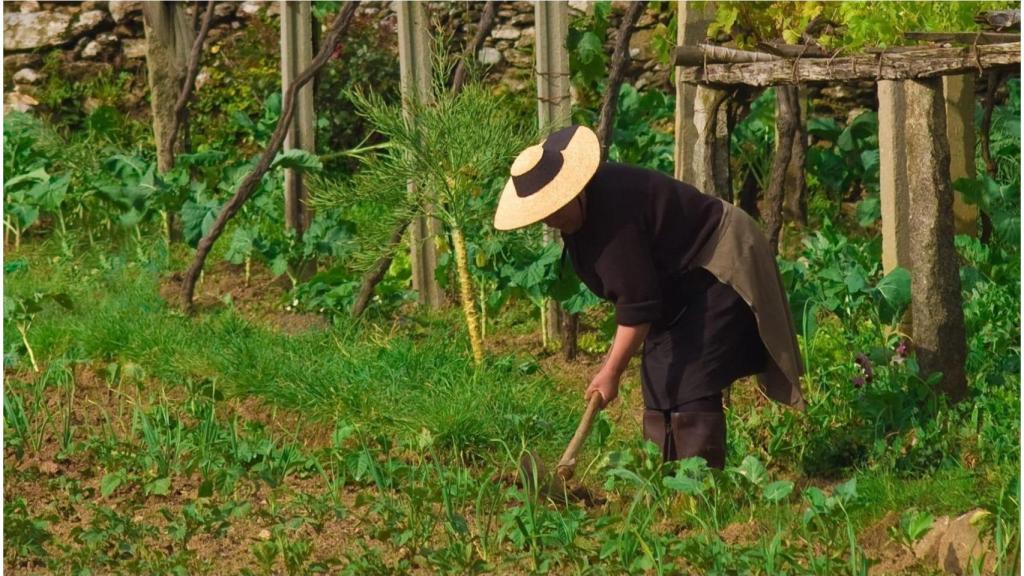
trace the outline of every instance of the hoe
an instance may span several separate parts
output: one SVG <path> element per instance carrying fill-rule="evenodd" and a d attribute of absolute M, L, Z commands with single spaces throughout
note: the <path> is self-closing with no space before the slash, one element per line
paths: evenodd
<path fill-rule="evenodd" d="M 534 451 L 524 454 L 520 460 L 520 479 L 529 493 L 543 495 L 559 503 L 565 503 L 569 495 L 586 498 L 585 489 L 583 494 L 568 491 L 566 484 L 573 476 L 577 461 L 576 457 L 587 437 L 594 419 L 600 408 L 602 398 L 599 393 L 594 393 L 591 398 L 584 414 L 572 438 L 556 466 L 554 475 L 550 475 L 540 459 Z"/>

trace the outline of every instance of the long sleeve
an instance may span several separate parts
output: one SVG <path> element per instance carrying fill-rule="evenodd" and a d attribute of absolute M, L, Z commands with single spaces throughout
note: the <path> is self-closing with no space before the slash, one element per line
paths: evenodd
<path fill-rule="evenodd" d="M 654 264 L 649 241 L 643 233 L 635 227 L 630 225 L 619 229 L 613 234 L 596 259 L 594 270 L 604 287 L 605 297 L 614 303 L 616 310 L 616 320 L 618 324 L 630 326 L 653 322 L 660 318 L 663 306 L 660 282 Z"/>

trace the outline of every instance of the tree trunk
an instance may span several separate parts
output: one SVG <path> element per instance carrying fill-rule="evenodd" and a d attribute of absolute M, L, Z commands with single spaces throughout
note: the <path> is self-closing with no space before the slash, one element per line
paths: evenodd
<path fill-rule="evenodd" d="M 995 179 L 998 174 L 998 167 L 991 155 L 990 143 L 991 120 L 995 102 L 996 92 L 1006 75 L 1000 71 L 991 71 L 986 74 L 987 82 L 983 113 L 981 124 L 981 149 L 987 175 Z M 980 240 L 987 244 L 991 238 L 993 228 L 991 217 L 985 211 L 980 211 L 981 227 Z"/>
<path fill-rule="evenodd" d="M 739 202 L 740 208 L 746 212 L 753 218 L 760 219 L 760 212 L 758 206 L 759 189 L 757 179 L 753 172 L 748 170 L 740 190 Z"/>
<path fill-rule="evenodd" d="M 676 81 L 674 173 L 675 178 L 701 188 L 700 180 L 697 175 L 700 165 L 697 159 L 700 154 L 698 147 L 700 140 L 701 128 L 698 124 L 697 110 L 699 86 Z M 678 2 L 676 19 L 678 23 L 676 42 L 676 46 L 693 46 L 705 41 L 708 24 L 714 19 L 714 7 L 712 2 L 702 3 Z M 681 68 L 675 68 L 677 80 Z"/>
<path fill-rule="evenodd" d="M 566 37 L 568 29 L 568 3 L 563 0 L 534 3 L 534 14 L 536 38 L 535 53 L 539 128 L 545 133 L 571 125 L 571 115 L 569 55 L 565 48 Z M 544 325 L 546 342 L 560 342 L 564 352 L 574 345 L 566 341 L 563 328 L 567 321 L 565 313 L 555 299 L 547 299 Z M 562 243 L 557 230 L 545 228 L 543 236 L 546 243 Z"/>
<path fill-rule="evenodd" d="M 428 29 L 429 19 L 426 4 L 414 2 L 398 2 L 393 5 L 397 15 L 397 28 L 401 91 L 403 115 L 408 123 L 415 123 L 416 119 L 410 115 L 410 104 L 427 105 L 433 101 L 433 42 Z M 417 293 L 420 305 L 430 308 L 441 308 L 446 297 L 436 278 L 437 254 L 435 239 L 443 238 L 440 222 L 434 217 L 432 203 L 426 206 L 423 214 L 414 215 L 410 228 L 409 248 L 413 290 Z M 416 195 L 415 184 L 410 180 L 408 187 L 410 195 Z"/>
<path fill-rule="evenodd" d="M 451 232 L 454 253 L 456 260 L 460 291 L 460 298 L 462 305 L 468 334 L 475 363 L 479 366 L 483 361 L 483 347 L 480 335 L 478 316 L 475 309 L 472 281 L 468 266 L 467 250 L 461 230 L 456 227 L 452 227 Z"/>
<path fill-rule="evenodd" d="M 452 82 L 453 90 L 456 94 L 460 91 L 466 80 L 468 73 L 467 63 L 471 58 L 474 59 L 489 34 L 495 19 L 497 4 L 496 0 L 488 0 L 485 5 L 473 39 L 465 49 L 456 66 Z"/>
<path fill-rule="evenodd" d="M 805 174 L 806 154 L 808 143 L 804 105 L 807 101 L 798 87 L 792 87 L 796 94 L 794 100 L 797 104 L 794 111 L 796 118 L 791 158 L 787 168 L 785 179 L 784 210 L 786 219 L 797 224 L 801 227 L 806 226 L 806 181 Z"/>
<path fill-rule="evenodd" d="M 790 86 L 776 86 L 777 102 L 776 121 L 778 140 L 775 150 L 768 189 L 766 193 L 766 213 L 764 219 L 766 233 L 774 253 L 778 253 L 779 243 L 782 224 L 782 210 L 786 172 L 791 158 L 797 125 L 796 110 L 797 106 L 795 88 Z"/>
<path fill-rule="evenodd" d="M 578 314 L 564 314 L 562 331 L 564 336 L 563 351 L 565 361 L 574 361 L 578 355 L 578 341 L 579 319 Z"/>

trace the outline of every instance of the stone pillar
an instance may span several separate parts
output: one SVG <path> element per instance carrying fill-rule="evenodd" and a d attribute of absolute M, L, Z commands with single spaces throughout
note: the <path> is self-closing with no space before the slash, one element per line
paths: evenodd
<path fill-rule="evenodd" d="M 942 79 L 913 80 L 904 81 L 906 150 L 907 165 L 913 167 L 908 174 L 909 202 L 909 253 L 912 266 L 912 296 L 913 340 L 923 375 L 941 371 L 943 378 L 939 387 L 954 402 L 964 399 L 968 390 L 965 370 L 966 342 L 958 259 L 954 245 L 953 192 L 950 179 L 950 159 L 947 139 L 940 137 L 947 132 Z"/>
<path fill-rule="evenodd" d="M 427 24 L 426 4 L 414 2 L 394 2 L 392 5 L 397 14 L 402 99 L 427 103 L 431 97 L 431 62 L 432 50 Z M 413 286 L 419 296 L 420 303 L 432 307 L 439 307 L 443 302 L 443 295 L 434 275 L 436 267 L 436 251 L 434 240 L 441 237 L 441 223 L 434 217 L 415 217 L 410 226 L 410 243 Z M 410 194 L 414 190 L 410 182 Z"/>
<path fill-rule="evenodd" d="M 312 20 L 309 0 L 293 1 L 281 0 L 281 56 L 282 90 L 286 91 L 288 87 L 301 72 L 310 66 L 312 59 Z M 299 91 L 292 123 L 288 130 L 284 143 L 284 150 L 300 149 L 315 153 L 315 117 L 312 81 Z M 284 184 L 286 228 L 295 230 L 300 239 L 311 220 L 312 211 L 306 204 L 308 196 L 303 181 L 301 171 L 286 169 Z"/>
<path fill-rule="evenodd" d="M 729 194 L 720 188 L 728 185 L 728 155 L 721 157 L 721 150 L 728 151 L 728 131 L 724 104 L 719 107 L 719 117 L 708 122 L 709 109 L 720 96 L 720 92 L 709 88 L 678 82 L 677 89 L 675 133 L 675 178 L 694 185 L 705 193 L 718 195 Z M 706 2 L 699 6 L 695 2 L 678 2 L 678 20 L 677 46 L 694 46 L 705 40 L 707 27 L 714 17 L 714 2 Z"/>
<path fill-rule="evenodd" d="M 569 54 L 565 47 L 568 27 L 568 2 L 559 0 L 534 2 L 536 42 L 535 51 L 536 64 L 539 125 L 544 135 L 557 128 L 568 126 L 571 122 L 571 114 Z M 545 338 L 549 343 L 558 340 L 561 336 L 563 321 L 561 309 L 556 301 L 548 300 L 546 307 Z M 559 237 L 553 229 L 544 228 L 544 239 L 549 242 L 560 242 Z"/>
<path fill-rule="evenodd" d="M 976 133 L 974 121 L 975 103 L 975 84 L 973 74 L 943 76 L 943 89 L 948 139 L 950 151 L 950 177 L 953 182 L 962 177 L 974 178 L 976 174 L 975 157 L 975 147 Z M 956 234 L 976 235 L 978 230 L 978 206 L 963 203 L 960 193 L 954 191 L 954 201 L 953 208 Z"/>
<path fill-rule="evenodd" d="M 907 142 L 904 121 L 906 110 L 906 99 L 903 81 L 880 80 L 878 84 L 879 110 L 878 114 L 880 163 L 880 193 L 882 236 L 882 254 L 883 272 L 888 273 L 898 266 L 910 269 L 908 214 L 909 208 Z"/>
<path fill-rule="evenodd" d="M 724 92 L 702 86 L 697 86 L 694 95 L 692 116 L 688 119 L 679 119 L 680 106 L 677 102 L 677 124 L 682 122 L 684 134 L 689 132 L 686 124 L 692 124 L 693 136 L 685 135 L 683 142 L 677 141 L 676 150 L 676 178 L 693 185 L 703 192 L 730 201 L 732 197 L 729 170 L 729 137 L 727 113 L 727 105 Z"/>

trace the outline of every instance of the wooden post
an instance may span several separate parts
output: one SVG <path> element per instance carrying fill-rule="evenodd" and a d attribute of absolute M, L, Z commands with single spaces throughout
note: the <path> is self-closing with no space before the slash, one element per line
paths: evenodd
<path fill-rule="evenodd" d="M 732 200 L 728 170 L 728 133 L 726 107 L 721 104 L 725 95 L 721 91 L 703 86 L 696 86 L 677 81 L 676 121 L 675 126 L 675 178 L 694 185 L 703 192 Z M 700 7 L 694 3 L 681 1 L 678 5 L 678 23 L 677 46 L 696 46 L 705 41 L 707 26 L 714 17 L 714 2 L 706 2 Z M 677 77 L 681 68 L 676 67 Z M 716 117 L 709 120 L 710 114 Z"/>
<path fill-rule="evenodd" d="M 967 395 L 966 363 L 966 341 L 958 259 L 954 244 L 953 193 L 950 178 L 950 160 L 947 139 L 941 137 L 947 131 L 942 79 L 904 81 L 906 115 L 905 122 L 907 164 L 913 168 L 908 175 L 910 208 L 909 227 L 909 251 L 912 268 L 912 305 L 914 346 L 923 376 L 940 371 L 943 375 L 939 388 L 955 403 Z"/>
<path fill-rule="evenodd" d="M 882 256 L 883 272 L 888 273 L 898 266 L 910 269 L 908 214 L 909 209 L 907 137 L 903 120 L 906 114 L 906 98 L 903 81 L 881 80 L 878 84 L 879 113 L 880 193 L 882 236 Z"/>
<path fill-rule="evenodd" d="M 160 174 L 171 170 L 175 163 L 174 143 L 167 141 L 168 133 L 175 122 L 175 106 L 186 76 L 189 54 L 196 37 L 189 18 L 185 12 L 185 2 L 143 2 L 144 30 L 147 42 L 146 55 L 153 121 L 154 138 L 157 146 L 157 167 Z M 169 241 L 174 239 L 174 213 L 167 213 L 165 224 Z"/>
<path fill-rule="evenodd" d="M 950 151 L 950 177 L 953 182 L 962 177 L 974 178 L 976 174 L 975 157 L 975 146 L 976 136 L 974 119 L 975 97 L 975 83 L 973 74 L 943 76 L 943 88 L 948 140 Z M 953 208 L 956 234 L 976 235 L 978 231 L 978 206 L 964 203 L 959 192 L 954 192 L 954 201 Z"/>
<path fill-rule="evenodd" d="M 291 1 L 281 0 L 281 58 L 282 86 L 285 90 L 300 72 L 308 68 L 312 60 L 312 20 L 309 0 Z M 300 149 L 315 153 L 315 140 L 313 86 L 310 82 L 299 92 L 292 123 L 288 128 L 284 143 L 284 150 Z M 300 240 L 311 220 L 311 209 L 306 205 L 307 195 L 300 170 L 287 169 L 285 173 L 284 189 L 285 217 L 286 228 L 293 229 Z"/>
<path fill-rule="evenodd" d="M 535 50 L 539 124 L 544 134 L 571 124 L 571 116 L 569 56 L 565 46 L 568 23 L 568 5 L 566 1 L 559 0 L 551 2 L 535 2 L 536 45 Z M 550 299 L 546 305 L 545 339 L 549 342 L 557 342 L 562 336 L 562 327 L 566 320 L 557 302 Z M 544 233 L 545 240 L 549 242 L 561 242 L 553 229 L 545 228 Z"/>
<path fill-rule="evenodd" d="M 414 2 L 394 2 L 393 6 L 397 14 L 402 99 L 424 103 L 431 100 L 431 62 L 432 50 L 427 24 L 426 4 Z M 433 308 L 440 307 L 443 302 L 443 295 L 435 277 L 436 257 L 435 239 L 441 237 L 441 223 L 434 217 L 416 217 L 410 225 L 411 233 L 410 243 L 413 286 L 418 293 L 420 303 Z M 410 193 L 413 186 L 410 182 Z"/>
<path fill-rule="evenodd" d="M 565 46 L 568 24 L 568 2 L 561 0 L 550 2 L 535 2 L 537 83 L 538 97 L 538 115 L 542 130 L 548 131 L 568 126 L 571 121 L 570 83 L 569 56 Z"/>

